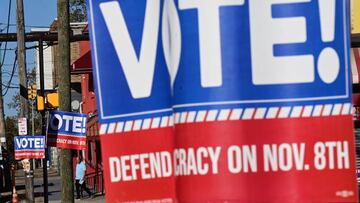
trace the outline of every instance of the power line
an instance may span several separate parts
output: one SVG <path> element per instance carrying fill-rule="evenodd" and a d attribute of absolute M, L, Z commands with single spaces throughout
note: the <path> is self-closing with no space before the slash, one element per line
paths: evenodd
<path fill-rule="evenodd" d="M 9 6 L 8 11 L 7 24 L 10 24 L 11 6 L 12 0 L 9 0 Z M 3 54 L 2 63 L 1 61 L 0 66 L 1 68 L 3 63 L 4 64 L 6 53 L 7 46 L 7 42 L 5 42 L 5 50 Z M 6 31 L 7 35 L 9 32 L 9 26 L 7 26 Z"/>
<path fill-rule="evenodd" d="M 11 84 L 12 80 L 15 73 L 16 66 L 17 62 L 16 64 L 17 59 L 17 55 L 16 53 L 13 65 L 13 67 L 11 75 L 7 85 L 6 86 L 3 84 L 1 85 L 5 86 L 5 94 L 4 92 L 2 96 L 5 96 L 8 92 L 9 89 L 14 87 L 11 86 Z"/>
<path fill-rule="evenodd" d="M 25 27 L 32 28 L 49 28 L 49 26 L 37 25 L 25 25 Z M 0 25 L 2 25 L 10 27 L 16 27 L 16 24 L 10 23 L 1 23 L 0 21 Z"/>

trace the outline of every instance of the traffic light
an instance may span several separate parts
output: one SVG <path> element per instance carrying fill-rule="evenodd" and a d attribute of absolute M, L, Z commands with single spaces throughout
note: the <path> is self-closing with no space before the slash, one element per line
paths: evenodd
<path fill-rule="evenodd" d="M 33 100 L 36 98 L 37 94 L 37 86 L 35 85 L 30 85 L 32 86 L 28 87 L 28 99 Z"/>
<path fill-rule="evenodd" d="M 43 96 L 37 96 L 37 110 L 39 111 L 43 111 L 45 109 L 45 105 L 44 98 Z"/>
<path fill-rule="evenodd" d="M 48 93 L 46 96 L 46 102 L 47 108 L 53 109 L 54 108 L 58 108 L 59 106 L 59 97 L 57 92 L 53 93 Z"/>

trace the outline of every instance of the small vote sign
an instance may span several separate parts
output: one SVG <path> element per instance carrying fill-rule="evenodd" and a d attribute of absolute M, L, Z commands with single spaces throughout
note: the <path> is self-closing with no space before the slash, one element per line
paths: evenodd
<path fill-rule="evenodd" d="M 78 113 L 68 112 L 54 111 L 50 111 L 48 118 L 48 127 L 47 131 L 48 135 L 48 145 L 54 147 L 69 149 L 81 150 L 86 148 L 86 127 L 87 115 Z"/>
<path fill-rule="evenodd" d="M 17 136 L 14 138 L 15 152 L 15 159 L 36 158 L 40 159 L 45 157 L 45 136 Z"/>

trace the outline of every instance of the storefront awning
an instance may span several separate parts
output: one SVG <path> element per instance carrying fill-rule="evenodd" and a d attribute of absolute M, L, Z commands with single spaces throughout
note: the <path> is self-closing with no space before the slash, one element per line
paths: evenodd
<path fill-rule="evenodd" d="M 359 84 L 360 82 L 360 52 L 360 48 L 352 48 L 351 51 L 351 64 L 352 80 L 353 84 Z"/>
<path fill-rule="evenodd" d="M 72 64 L 71 69 L 71 74 L 80 74 L 93 72 L 92 71 L 91 54 L 91 53 L 92 52 L 88 51 Z"/>

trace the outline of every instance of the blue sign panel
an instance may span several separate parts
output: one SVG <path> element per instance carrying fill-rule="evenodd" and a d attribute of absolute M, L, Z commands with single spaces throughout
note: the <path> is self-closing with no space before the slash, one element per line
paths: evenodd
<path fill-rule="evenodd" d="M 69 149 L 83 150 L 86 149 L 86 126 L 87 116 L 86 114 L 82 114 L 70 112 L 50 111 L 49 113 L 47 134 L 48 138 L 48 145 L 53 147 Z"/>
<path fill-rule="evenodd" d="M 174 108 L 204 106 L 235 105 L 233 104 L 264 106 L 276 103 L 284 104 L 308 101 L 324 101 L 332 103 L 336 100 L 343 99 L 350 102 L 349 57 L 348 21 L 346 1 L 285 1 L 277 3 L 269 1 L 239 1 L 231 3 L 222 2 L 214 3 L 213 7 L 195 3 L 195 1 L 178 0 L 178 5 L 182 34 L 182 42 L 180 63 L 174 87 Z M 207 16 L 210 11 L 212 16 Z"/>
<path fill-rule="evenodd" d="M 139 117 L 152 117 L 171 113 L 172 107 L 177 111 L 186 111 L 190 109 L 232 108 L 236 106 L 268 106 L 301 105 L 323 103 L 339 103 L 350 102 L 351 90 L 349 72 L 349 21 L 347 1 L 313 1 L 307 0 L 285 1 L 215 1 L 211 3 L 188 0 L 148 1 L 144 0 L 130 1 L 100 1 L 89 1 L 91 36 L 95 77 L 100 118 L 100 122 L 107 122 L 130 119 L 135 120 Z"/>
<path fill-rule="evenodd" d="M 15 158 L 16 160 L 20 159 L 31 158 L 44 158 L 45 156 L 45 136 L 16 136 L 14 138 L 15 154 Z"/>
<path fill-rule="evenodd" d="M 48 134 L 55 134 L 73 136 L 86 136 L 86 124 L 87 116 L 86 114 L 82 114 L 70 112 L 52 111 L 49 112 L 48 125 Z"/>
<path fill-rule="evenodd" d="M 15 146 L 15 150 L 44 150 L 45 148 L 45 141 L 44 143 L 45 137 L 43 136 L 18 136 L 14 137 Z"/>
<path fill-rule="evenodd" d="M 129 1 L 109 1 L 102 0 L 98 1 L 89 1 L 89 5 L 91 22 L 91 35 L 93 55 L 93 60 L 95 67 L 96 82 L 98 93 L 97 97 L 101 120 L 107 120 L 116 118 L 120 120 L 125 117 L 142 115 L 150 113 L 161 114 L 168 114 L 171 110 L 170 85 L 170 78 L 165 62 L 162 42 L 161 23 L 160 21 L 163 8 L 163 1 L 156 0 L 150 3 L 145 0 Z"/>

